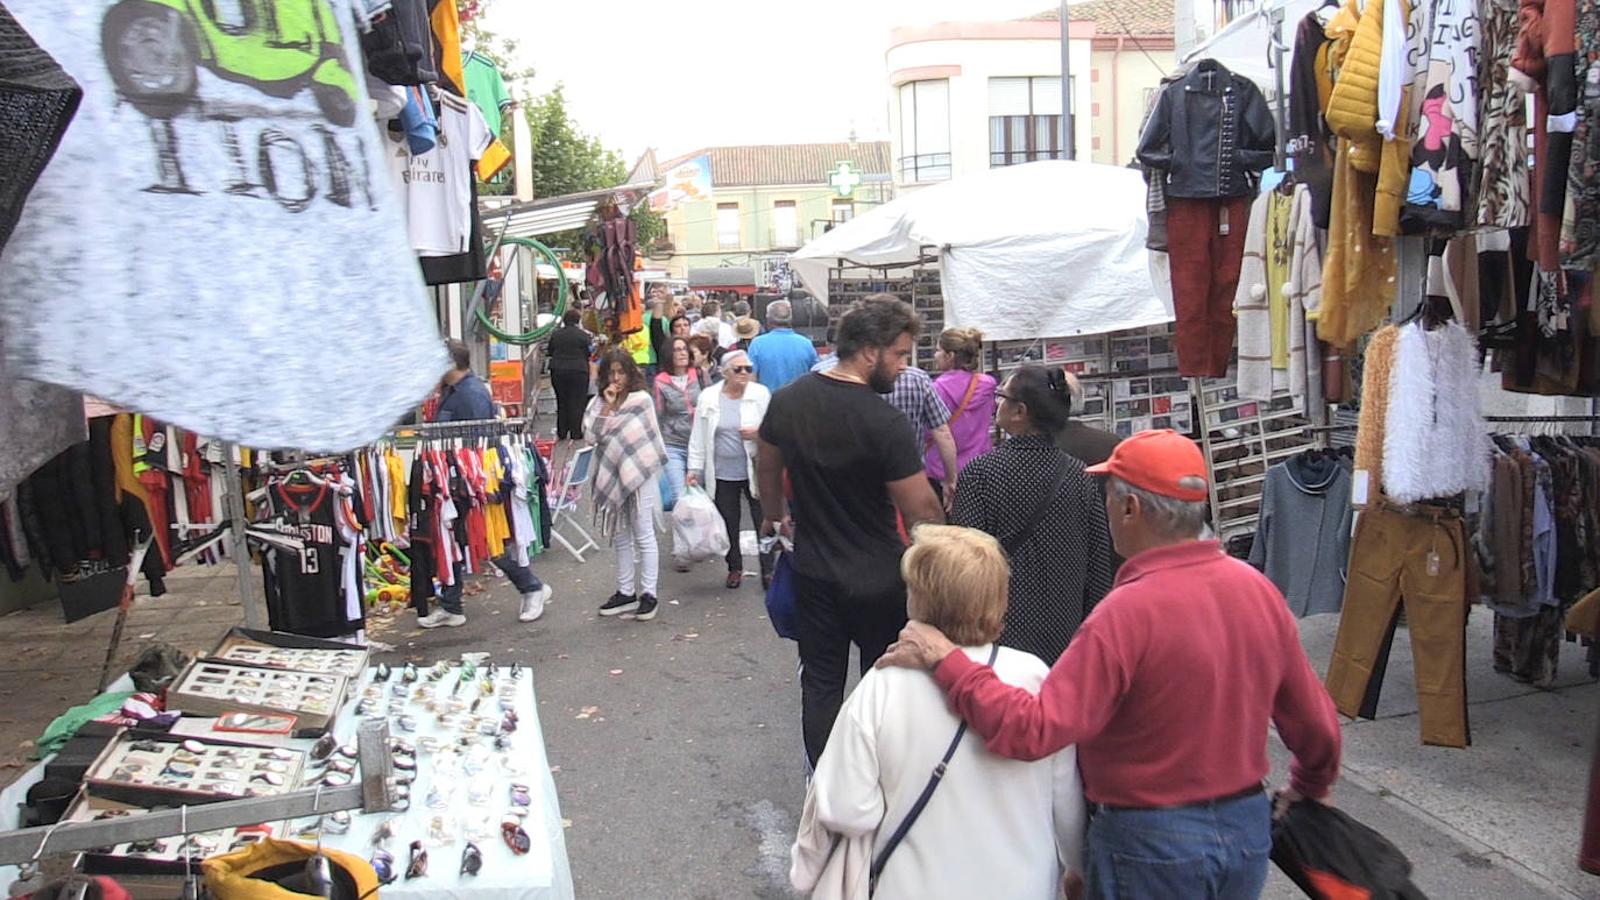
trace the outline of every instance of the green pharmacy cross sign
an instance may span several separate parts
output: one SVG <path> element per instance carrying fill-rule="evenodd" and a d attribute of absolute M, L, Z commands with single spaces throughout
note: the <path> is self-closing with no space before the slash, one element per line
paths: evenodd
<path fill-rule="evenodd" d="M 841 197 L 850 197 L 855 189 L 863 180 L 850 161 L 839 161 L 828 177 L 828 182 Z"/>

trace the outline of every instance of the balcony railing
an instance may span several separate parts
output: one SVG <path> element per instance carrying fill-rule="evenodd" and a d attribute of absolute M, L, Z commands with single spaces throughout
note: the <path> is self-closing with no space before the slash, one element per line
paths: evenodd
<path fill-rule="evenodd" d="M 902 183 L 933 182 L 947 180 L 952 177 L 952 161 L 950 153 L 936 153 L 902 157 L 897 161 Z"/>

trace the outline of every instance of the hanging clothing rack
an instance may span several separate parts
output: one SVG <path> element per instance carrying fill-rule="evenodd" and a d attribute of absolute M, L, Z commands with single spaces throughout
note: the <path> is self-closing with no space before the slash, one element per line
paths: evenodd
<path fill-rule="evenodd" d="M 1565 423 L 1600 422 L 1600 415 L 1546 415 L 1540 416 L 1529 415 L 1525 416 L 1484 416 L 1484 421 L 1490 423 Z"/>
<path fill-rule="evenodd" d="M 528 433 L 534 421 L 529 418 L 501 418 L 427 423 L 403 426 L 392 431 L 388 438 L 474 436 L 516 434 Z"/>

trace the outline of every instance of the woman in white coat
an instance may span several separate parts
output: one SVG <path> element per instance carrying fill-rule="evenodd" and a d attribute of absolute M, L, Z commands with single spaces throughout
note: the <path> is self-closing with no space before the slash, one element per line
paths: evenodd
<path fill-rule="evenodd" d="M 982 897 L 1055 900 L 1063 888 L 1063 873 L 1078 892 L 1086 811 L 1072 746 L 1034 763 L 1009 760 L 990 753 L 976 734 L 963 734 L 934 793 L 882 866 L 874 900 Z M 925 671 L 892 668 L 870 669 L 842 707 L 808 789 L 798 836 L 792 850 L 791 883 L 816 898 L 867 898 L 869 871 L 930 781 L 962 723 L 947 707 L 943 691 Z M 923 525 L 901 560 L 911 618 L 937 622 L 972 660 L 989 662 L 1001 681 L 1037 692 L 1049 668 L 1033 654 L 993 644 L 1003 626 L 1010 570 L 999 542 L 977 529 Z"/>
<path fill-rule="evenodd" d="M 743 560 L 740 544 L 741 502 L 748 505 L 752 528 L 759 528 L 762 516 L 755 476 L 756 436 L 771 399 L 770 390 L 753 380 L 753 364 L 742 349 L 726 352 L 720 363 L 724 379 L 718 391 L 707 390 L 696 404 L 688 451 L 687 484 L 708 489 L 725 524 L 729 540 L 727 588 L 736 589 L 742 584 Z M 763 587 L 770 583 L 772 564 L 771 554 L 760 554 Z"/>

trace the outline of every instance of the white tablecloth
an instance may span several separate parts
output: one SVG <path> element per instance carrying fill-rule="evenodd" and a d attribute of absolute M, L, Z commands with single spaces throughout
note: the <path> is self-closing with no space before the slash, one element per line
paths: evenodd
<path fill-rule="evenodd" d="M 559 807 L 535 705 L 532 671 L 525 667 L 517 682 L 516 703 L 519 725 L 512 737 L 511 755 L 522 768 L 521 774 L 496 773 L 497 753 L 479 777 L 493 776 L 494 786 L 486 803 L 477 808 L 469 802 L 468 787 L 472 777 L 463 773 L 440 780 L 434 771 L 435 755 L 419 751 L 417 777 L 411 788 L 411 807 L 407 812 L 355 815 L 348 834 L 324 836 L 324 844 L 370 858 L 373 832 L 387 819 L 397 817 L 395 836 L 387 846 L 402 877 L 380 891 L 382 898 L 448 898 L 459 900 L 567 900 L 574 896 Z M 532 802 L 523 826 L 531 841 L 530 853 L 518 858 L 500 838 L 499 823 L 511 805 L 508 786 L 514 781 L 528 786 Z M 458 875 L 465 842 L 461 831 L 469 820 L 486 816 L 493 824 L 489 837 L 476 842 L 482 852 L 483 866 L 477 877 Z M 424 736 L 433 735 L 448 743 L 456 736 L 439 730 L 436 715 L 427 712 L 419 701 L 396 701 L 419 722 L 415 733 L 404 733 L 391 721 L 391 735 L 417 745 Z M 426 877 L 408 881 L 403 877 L 412 840 L 423 840 L 430 857 Z M 439 815 L 455 819 L 453 842 L 443 845 L 428 844 L 430 821 Z M 342 714 L 335 730 L 342 740 L 353 741 L 360 720 L 351 707 Z M 451 803 L 445 810 L 430 809 L 427 800 L 437 782 L 449 784 Z M 397 668 L 383 687 L 383 705 L 394 699 L 391 690 L 402 674 Z M 500 711 L 494 696 L 481 702 L 480 711 L 499 718 Z M 459 697 L 469 704 L 475 695 L 476 683 L 461 686 Z M 353 693 L 357 698 L 376 675 L 373 666 Z M 447 689 L 458 679 L 456 669 L 438 683 Z M 503 669 L 496 684 L 506 684 L 509 680 Z"/>

